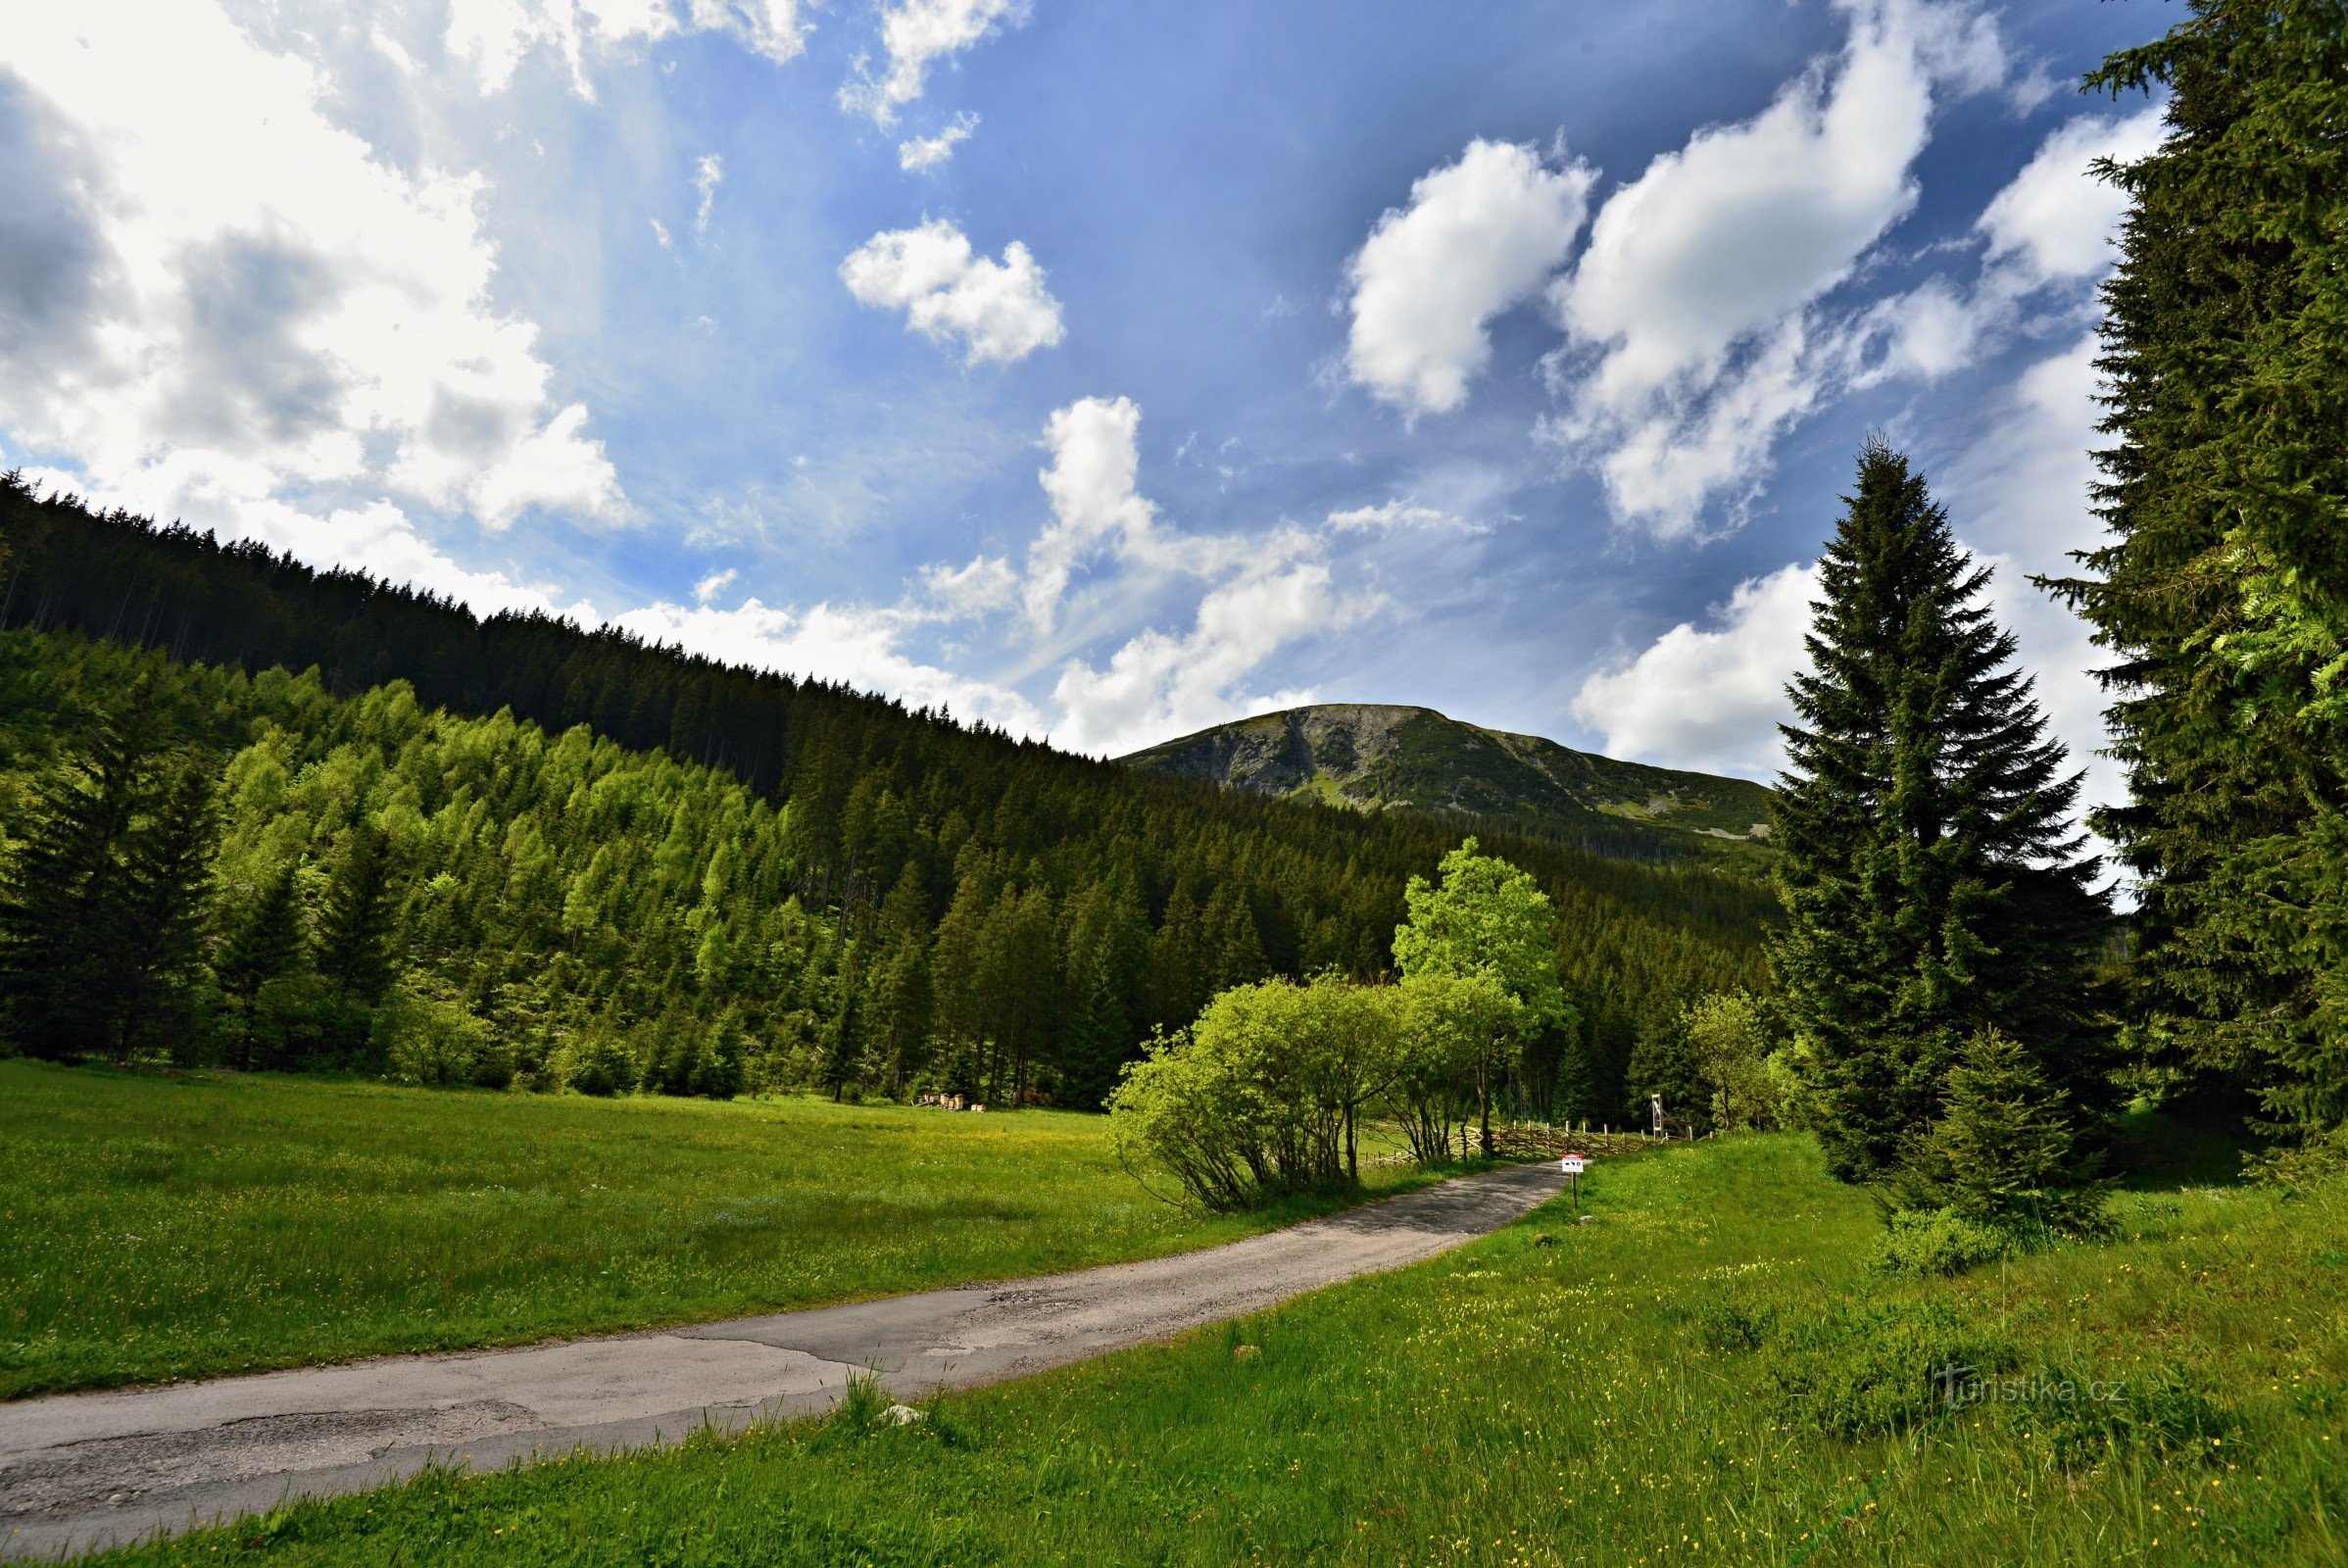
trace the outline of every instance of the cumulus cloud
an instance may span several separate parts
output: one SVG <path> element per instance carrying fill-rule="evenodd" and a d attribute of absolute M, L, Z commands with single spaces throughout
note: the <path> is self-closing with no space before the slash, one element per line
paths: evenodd
<path fill-rule="evenodd" d="M 860 62 L 857 75 L 840 88 L 839 101 L 844 110 L 869 116 L 877 124 L 892 124 L 899 110 L 922 95 L 930 65 L 974 45 L 999 26 L 1025 19 L 1025 0 L 900 0 L 883 14 L 880 36 L 888 58 L 886 68 L 876 74 Z"/>
<path fill-rule="evenodd" d="M 1856 336 L 1848 327 L 1808 318 L 1810 307 L 1851 276 L 1871 247 L 1916 204 L 1913 164 L 1927 143 L 1935 91 L 1981 91 L 2002 79 L 2007 60 L 1992 21 L 1964 7 L 1917 0 L 1844 0 L 1850 30 L 1837 58 L 1811 66 L 1754 119 L 1700 130 L 1682 149 L 1662 155 L 1601 206 L 1580 263 L 1548 294 L 1569 341 L 1550 366 L 1567 407 L 1541 433 L 1601 473 L 1615 514 L 1667 538 L 1691 534 L 1714 494 L 1753 482 L 1779 433 L 1849 370 Z"/>
<path fill-rule="evenodd" d="M 1057 344 L 1065 334 L 1058 302 L 1047 290 L 1045 272 L 1020 241 L 1007 244 L 1000 262 L 975 254 L 970 242 L 951 220 L 933 220 L 918 227 L 878 233 L 844 260 L 839 273 L 856 299 L 866 306 L 905 310 L 908 328 L 942 343 L 959 341 L 967 362 L 1014 363 L 1040 348 Z"/>
<path fill-rule="evenodd" d="M 676 645 L 710 658 L 881 692 L 916 707 L 948 708 L 960 719 L 982 719 L 1022 736 L 1041 736 L 1046 726 L 1033 704 L 1009 688 L 956 674 L 913 658 L 902 646 L 922 617 L 898 608 L 821 604 L 806 609 L 771 607 L 753 597 L 728 610 L 705 601 L 688 607 L 664 601 L 614 616 L 613 623 L 649 640 Z"/>
<path fill-rule="evenodd" d="M 1386 211 L 1349 266 L 1351 322 L 1345 368 L 1352 380 L 1412 416 L 1455 410 L 1492 357 L 1489 322 L 1532 296 L 1564 261 L 1582 224 L 1592 174 L 1584 165 L 1549 170 L 1532 147 L 1478 139 L 1456 161 L 1416 180 L 1407 207 Z"/>
<path fill-rule="evenodd" d="M 10 182 L 0 313 L 42 319 L 39 333 L 0 336 L 0 426 L 21 443 L 73 460 L 87 487 L 165 515 L 188 514 L 192 497 L 251 505 L 299 494 L 306 513 L 349 511 L 398 497 L 503 526 L 532 507 L 613 520 L 626 511 L 617 478 L 580 405 L 557 402 L 534 325 L 489 304 L 496 253 L 481 229 L 479 178 L 426 168 L 410 175 L 388 167 L 327 114 L 328 84 L 307 64 L 261 49 L 215 5 L 191 2 L 159 9 L 37 8 L 11 21 L 9 70 L 0 73 L 0 168 Z"/>
<path fill-rule="evenodd" d="M 899 144 L 900 169 L 909 172 L 927 172 L 943 166 L 952 158 L 956 147 L 973 133 L 980 120 L 975 113 L 964 113 L 957 116 L 937 133 L 928 137 L 907 139 Z"/>
<path fill-rule="evenodd" d="M 2128 163 L 2155 151 L 2163 134 L 2163 107 L 2156 105 L 2127 117 L 2079 116 L 2051 133 L 2030 162 L 1986 207 L 1977 226 L 1987 242 L 1985 264 L 2006 275 L 2008 287 L 2020 290 L 2099 277 L 2117 261 L 2112 245 L 2128 206 L 2124 191 L 2095 175 L 2091 167 L 2100 158 Z"/>
<path fill-rule="evenodd" d="M 1366 613 L 1372 602 L 1338 594 L 1327 563 L 1312 561 L 1244 574 L 1209 591 L 1199 603 L 1191 631 L 1179 637 L 1148 629 L 1122 645 L 1101 668 L 1076 660 L 1064 665 L 1052 695 L 1060 716 L 1051 729 L 1054 743 L 1073 750 L 1112 757 L 1247 712 L 1297 706 L 1314 700 L 1310 688 L 1252 695 L 1243 689 L 1247 675 L 1288 642 L 1304 635 L 1343 628 Z"/>
<path fill-rule="evenodd" d="M 575 92 L 592 101 L 596 95 L 587 68 L 590 54 L 654 42 L 681 31 L 718 31 L 779 65 L 800 55 L 807 28 L 800 22 L 798 0 L 452 0 L 443 43 L 451 56 L 469 62 L 482 91 L 495 94 L 509 87 L 523 60 L 541 48 L 559 56 L 567 70 Z M 406 54 L 392 43 L 386 52 L 401 60 Z"/>
<path fill-rule="evenodd" d="M 1571 706 L 1576 718 L 1601 735 L 1607 755 L 1670 765 L 1769 780 L 1785 760 L 1777 725 L 1793 716 L 1783 688 L 1806 660 L 1803 642 L 1818 585 L 1815 565 L 1789 564 L 1769 575 L 1739 583 L 1727 603 L 1714 609 L 1703 625 L 1683 621 L 1636 656 L 1586 678 Z"/>

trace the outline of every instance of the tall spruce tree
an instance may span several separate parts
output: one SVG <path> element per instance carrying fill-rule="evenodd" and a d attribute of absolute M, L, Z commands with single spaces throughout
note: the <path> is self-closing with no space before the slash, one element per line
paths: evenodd
<path fill-rule="evenodd" d="M 1966 561 L 1922 478 L 1888 445 L 1871 440 L 1859 460 L 1856 488 L 1820 564 L 1821 591 L 1806 643 L 1812 666 L 1788 688 L 1799 723 L 1784 727 L 1789 760 L 1775 809 L 1780 887 L 1789 917 L 1772 955 L 1789 1019 L 1816 1060 L 1829 1168 L 1844 1180 L 1876 1181 L 1893 1172 L 1941 1112 L 1948 1072 L 1965 1039 L 1990 1025 L 2013 1035 L 2089 1123 L 2111 1102 L 2095 962 L 2108 918 L 2070 817 L 2079 785 L 2059 743 L 2048 738 L 2028 678 L 2011 665 L 2016 646 L 1980 602 L 1990 572 Z"/>
<path fill-rule="evenodd" d="M 2097 820 L 2140 884 L 2138 972 L 2147 1008 L 2136 1035 L 2153 1066 L 2230 1101 L 2256 1095 L 2272 1124 L 2313 1130 L 2348 1119 L 2348 4 L 2340 0 L 2193 0 L 2188 18 L 2159 42 L 2113 56 L 2089 82 L 2118 94 L 2167 87 L 2167 138 L 2152 155 L 2106 172 L 2131 199 L 2118 270 L 2105 288 L 2104 368 L 2111 388 L 2097 508 L 2111 536 L 2064 590 L 2114 653 L 2108 719 L 2132 799 Z"/>
<path fill-rule="evenodd" d="M 392 978 L 393 892 L 394 862 L 389 836 L 375 824 L 363 822 L 353 828 L 327 887 L 318 932 L 318 968 L 355 1003 L 371 1004 L 380 997 Z"/>
<path fill-rule="evenodd" d="M 46 781 L 36 797 L 26 838 L 0 882 L 0 1003 L 10 1034 L 28 1053 L 56 1060 L 97 1054 L 122 1055 L 144 1042 L 159 1018 L 174 1011 L 194 958 L 211 842 L 210 780 L 201 757 L 174 751 L 151 684 L 143 681 L 96 727 L 76 759 Z"/>

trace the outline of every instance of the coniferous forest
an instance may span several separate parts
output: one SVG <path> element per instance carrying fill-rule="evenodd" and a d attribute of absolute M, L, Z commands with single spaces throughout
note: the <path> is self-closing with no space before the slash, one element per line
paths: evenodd
<path fill-rule="evenodd" d="M 1568 835 L 1527 824 L 1314 807 L 1148 776 L 836 687 L 737 668 L 540 616 L 488 618 L 415 593 L 32 492 L 13 479 L 0 496 L 7 545 L 0 808 L 11 847 L 5 906 L 12 1035 L 29 1053 L 388 1072 L 407 1079 L 716 1095 L 783 1087 L 1098 1105 L 1152 1030 L 1186 1024 L 1215 991 L 1275 974 L 1386 973 L 1404 885 L 1471 830 L 1540 878 L 1558 907 L 1558 962 L 1578 1016 L 1512 1063 L 1512 1103 L 1542 1114 L 1624 1120 L 1625 1067 L 1639 1037 L 1692 996 L 1760 982 L 1773 894 L 1674 835 L 1626 824 Z"/>

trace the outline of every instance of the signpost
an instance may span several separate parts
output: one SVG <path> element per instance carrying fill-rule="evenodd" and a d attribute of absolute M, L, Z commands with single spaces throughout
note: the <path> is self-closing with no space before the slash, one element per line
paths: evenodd
<path fill-rule="evenodd" d="M 1573 1193 L 1575 1212 L 1578 1220 L 1580 1216 L 1579 1201 L 1579 1180 L 1585 1169 L 1585 1157 L 1578 1155 L 1568 1155 L 1561 1158 L 1561 1169 L 1568 1179 Z"/>

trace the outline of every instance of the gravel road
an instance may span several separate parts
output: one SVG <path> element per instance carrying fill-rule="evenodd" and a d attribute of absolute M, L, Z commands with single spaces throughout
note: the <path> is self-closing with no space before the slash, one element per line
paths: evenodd
<path fill-rule="evenodd" d="M 901 1399 L 1019 1377 L 1257 1310 L 1326 1285 L 1418 1261 L 1511 1221 L 1562 1189 L 1557 1166 L 1546 1163 L 1486 1172 L 1218 1248 L 1071 1273 L 689 1327 L 487 1351 L 387 1358 L 156 1388 L 58 1396 L 0 1404 L 0 1556 L 54 1557 L 267 1509 L 291 1496 L 342 1494 L 392 1483 L 433 1462 L 489 1468 L 585 1447 L 604 1452 L 676 1441 L 705 1424 L 730 1429 L 829 1409 L 852 1376 L 872 1371 Z"/>

